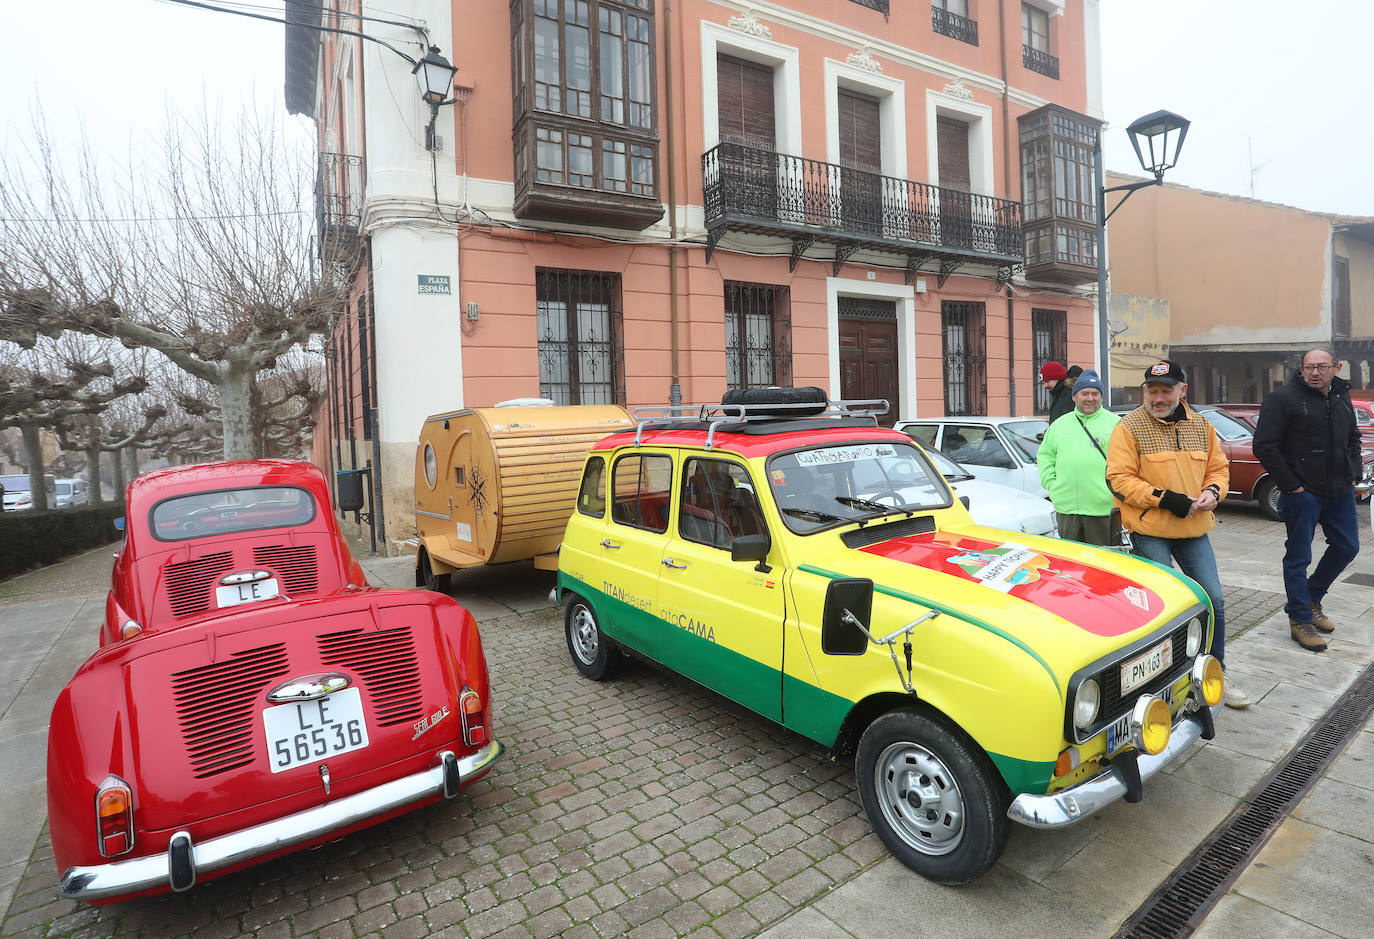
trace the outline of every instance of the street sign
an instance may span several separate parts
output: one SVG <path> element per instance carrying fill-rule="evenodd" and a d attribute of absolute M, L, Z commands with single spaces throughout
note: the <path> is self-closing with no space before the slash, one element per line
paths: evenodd
<path fill-rule="evenodd" d="M 418 294 L 434 294 L 451 295 L 449 275 L 418 275 Z"/>

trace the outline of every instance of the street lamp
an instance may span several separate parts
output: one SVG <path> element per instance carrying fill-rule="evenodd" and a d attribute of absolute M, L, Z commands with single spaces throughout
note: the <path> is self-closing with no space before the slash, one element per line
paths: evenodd
<path fill-rule="evenodd" d="M 457 68 L 451 65 L 436 46 L 430 45 L 426 55 L 414 64 L 412 72 L 416 77 L 423 100 L 431 106 L 431 118 L 425 133 L 425 145 L 427 150 L 434 151 L 434 132 L 440 107 L 454 103 L 455 99 L 448 97 Z"/>
<path fill-rule="evenodd" d="M 1095 152 L 1095 172 L 1098 195 L 1097 228 L 1097 262 L 1099 341 L 1099 374 L 1107 392 L 1109 405 L 1118 403 L 1112 396 L 1110 374 L 1110 335 L 1107 312 L 1107 271 L 1106 222 L 1136 190 L 1150 186 L 1162 185 L 1164 173 L 1176 165 L 1190 123 L 1187 119 L 1168 111 L 1160 110 L 1137 119 L 1126 129 L 1141 166 L 1153 179 L 1106 188 L 1103 152 L 1099 131 Z M 1109 212 L 1105 210 L 1106 194 L 1112 192 L 1124 192 L 1124 196 Z"/>

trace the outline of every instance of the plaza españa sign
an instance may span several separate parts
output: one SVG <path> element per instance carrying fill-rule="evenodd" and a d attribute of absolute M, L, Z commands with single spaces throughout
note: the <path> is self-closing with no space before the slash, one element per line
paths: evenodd
<path fill-rule="evenodd" d="M 434 294 L 451 295 L 449 275 L 418 275 L 418 294 Z"/>

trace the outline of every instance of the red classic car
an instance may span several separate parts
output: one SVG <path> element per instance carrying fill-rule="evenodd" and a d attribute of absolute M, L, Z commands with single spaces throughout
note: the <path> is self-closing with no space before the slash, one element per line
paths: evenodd
<path fill-rule="evenodd" d="M 78 671 L 56 700 L 50 725 L 47 778 L 51 837 L 63 895 L 97 904 L 175 890 L 299 849 L 313 846 L 456 793 L 488 772 L 504 747 L 492 738 L 488 676 L 477 624 L 453 599 L 428 591 L 371 589 L 337 529 L 324 476 L 309 463 L 259 460 L 170 468 L 141 475 L 128 486 L 125 540 L 114 566 L 99 649 Z"/>

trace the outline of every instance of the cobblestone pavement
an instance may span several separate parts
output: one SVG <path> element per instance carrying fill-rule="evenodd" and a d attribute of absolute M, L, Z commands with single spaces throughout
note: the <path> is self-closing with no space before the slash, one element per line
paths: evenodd
<path fill-rule="evenodd" d="M 495 688 L 496 732 L 509 749 L 492 774 L 449 803 L 433 806 L 310 852 L 300 853 L 197 887 L 188 894 L 96 908 L 55 899 L 56 874 L 45 832 L 0 929 L 2 936 L 360 936 L 413 937 L 440 933 L 458 936 L 740 936 L 774 922 L 885 854 L 860 810 L 849 767 L 831 762 L 822 749 L 686 681 L 633 662 L 618 679 L 600 685 L 579 677 L 568 660 L 558 609 L 484 622 L 483 635 Z"/>

